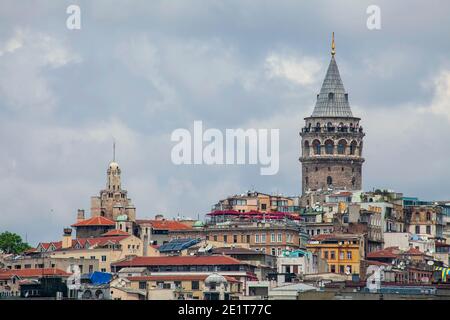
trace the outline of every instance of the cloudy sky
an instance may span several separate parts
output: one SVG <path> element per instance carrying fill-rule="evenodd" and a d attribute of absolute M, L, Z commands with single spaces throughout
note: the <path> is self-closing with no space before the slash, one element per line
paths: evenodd
<path fill-rule="evenodd" d="M 34 244 L 40 241 L 59 240 L 63 227 L 74 222 L 77 208 L 89 209 L 91 196 L 105 186 L 107 166 L 112 157 L 112 140 L 117 140 L 117 159 L 122 169 L 122 180 L 142 219 L 160 213 L 170 217 L 184 215 L 192 217 L 203 216 L 218 199 L 251 189 L 295 195 L 301 191 L 299 131 L 306 116 L 310 115 L 330 58 L 330 39 L 332 30 L 336 33 L 337 60 L 354 114 L 361 117 L 366 133 L 365 144 L 364 189 L 390 188 L 408 195 L 431 200 L 450 200 L 450 26 L 448 1 L 305 1 L 205 1 L 32 1 L 0 0 L 0 231 L 9 230 L 20 234 Z M 280 172 L 275 176 L 260 176 L 258 166 L 174 166 L 170 160 L 172 130 L 192 127 L 195 120 L 202 120 L 205 128 L 280 128 Z M 75 3 L 81 7 L 81 30 L 66 29 L 66 7 Z M 381 30 L 368 30 L 366 8 L 373 3 L 381 8 Z"/>

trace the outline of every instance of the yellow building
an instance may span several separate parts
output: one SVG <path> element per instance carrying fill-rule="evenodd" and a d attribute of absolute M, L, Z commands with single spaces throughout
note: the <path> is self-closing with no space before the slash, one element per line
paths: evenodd
<path fill-rule="evenodd" d="M 307 245 L 308 250 L 319 255 L 323 259 L 327 262 L 328 268 L 328 272 L 343 274 L 360 274 L 360 262 L 364 257 L 364 236 L 359 234 L 322 234 L 311 238 Z"/>

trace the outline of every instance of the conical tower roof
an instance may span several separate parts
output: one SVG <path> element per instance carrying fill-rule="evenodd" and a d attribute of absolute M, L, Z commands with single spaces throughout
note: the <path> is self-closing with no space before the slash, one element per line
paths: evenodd
<path fill-rule="evenodd" d="M 311 116 L 314 117 L 353 117 L 348 100 L 348 95 L 346 94 L 344 86 L 340 76 L 339 70 L 333 52 L 332 57 L 324 80 L 319 94 L 316 103 L 314 110 Z"/>

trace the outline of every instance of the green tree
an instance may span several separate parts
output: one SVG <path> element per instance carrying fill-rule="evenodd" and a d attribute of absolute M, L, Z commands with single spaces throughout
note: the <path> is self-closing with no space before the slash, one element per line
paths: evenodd
<path fill-rule="evenodd" d="M 22 241 L 22 238 L 17 234 L 6 231 L 0 234 L 0 251 L 1 251 L 7 254 L 19 254 L 30 248 L 31 248 L 29 244 Z"/>

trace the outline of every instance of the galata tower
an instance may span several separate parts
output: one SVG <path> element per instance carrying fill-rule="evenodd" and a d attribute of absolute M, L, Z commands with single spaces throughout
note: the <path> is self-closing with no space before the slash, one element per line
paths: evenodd
<path fill-rule="evenodd" d="M 301 140 L 301 154 L 300 161 L 302 165 L 302 195 L 311 191 L 323 191 L 332 189 L 339 190 L 360 190 L 362 186 L 362 167 L 364 160 L 362 156 L 364 131 L 360 123 L 360 118 L 353 116 L 349 103 L 349 97 L 343 85 L 335 58 L 335 45 L 333 32 L 331 60 L 313 111 L 312 115 L 305 118 L 305 125 L 300 132 Z"/>

